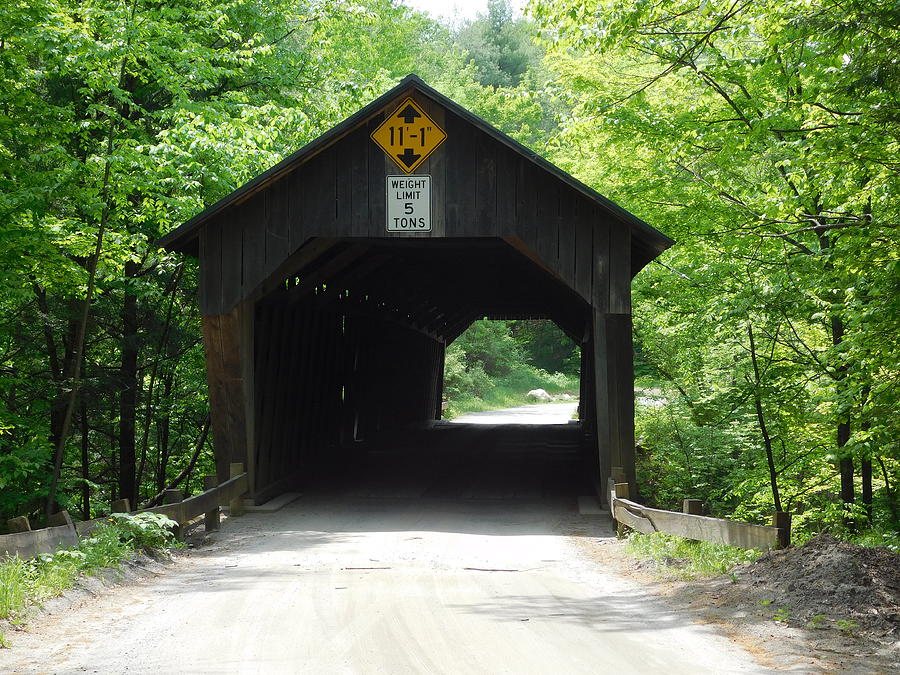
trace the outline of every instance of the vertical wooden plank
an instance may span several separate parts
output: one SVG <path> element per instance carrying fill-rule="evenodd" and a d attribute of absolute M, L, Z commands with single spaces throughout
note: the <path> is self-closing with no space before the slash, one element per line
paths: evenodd
<path fill-rule="evenodd" d="M 368 130 L 365 125 L 350 135 L 347 140 L 347 154 L 346 161 L 349 166 L 350 194 L 351 205 L 350 224 L 349 232 L 351 236 L 360 237 L 368 236 L 369 204 L 368 153 L 368 145 L 375 145 L 368 135 Z"/>
<path fill-rule="evenodd" d="M 279 314 L 272 310 L 271 306 L 263 306 L 258 310 L 255 325 L 255 368 L 256 372 L 255 387 L 256 418 L 257 422 L 256 451 L 256 469 L 254 487 L 257 492 L 270 483 L 271 441 L 274 422 L 273 418 L 274 398 L 274 380 L 273 375 L 277 366 L 277 352 L 274 346 L 274 338 L 277 333 Z"/>
<path fill-rule="evenodd" d="M 242 223 L 236 218 L 237 213 L 233 212 L 223 221 L 221 230 L 222 246 L 221 294 L 222 300 L 221 312 L 226 313 L 231 311 L 242 297 L 242 247 L 243 243 L 242 232 Z"/>
<path fill-rule="evenodd" d="M 516 188 L 517 178 L 517 157 L 511 149 L 500 147 L 497 158 L 497 207 L 498 235 L 502 237 L 517 236 L 517 192 Z"/>
<path fill-rule="evenodd" d="M 584 199 L 580 199 L 576 202 L 575 225 L 575 289 L 587 302 L 592 302 L 592 282 L 594 249 L 593 236 L 594 232 L 590 220 L 590 211 L 588 203 Z"/>
<path fill-rule="evenodd" d="M 590 219 L 593 230 L 593 267 L 592 290 L 592 303 L 595 309 L 602 312 L 609 312 L 609 284 L 610 276 L 609 271 L 612 254 L 609 244 L 610 238 L 610 230 L 608 221 L 602 217 L 597 208 L 592 207 Z"/>
<path fill-rule="evenodd" d="M 611 468 L 614 464 L 611 431 L 610 407 L 609 374 L 610 355 L 608 345 L 607 323 L 605 313 L 593 308 L 593 319 L 592 342 L 593 349 L 594 401 L 596 438 L 602 485 L 610 475 Z"/>
<path fill-rule="evenodd" d="M 351 159 L 352 151 L 349 143 L 350 135 L 337 143 L 332 149 L 332 153 L 336 156 L 335 165 L 335 179 L 336 199 L 335 210 L 336 216 L 333 231 L 337 234 L 347 236 L 352 233 L 352 213 L 353 209 L 352 202 L 352 163 Z"/>
<path fill-rule="evenodd" d="M 609 238 L 609 312 L 629 314 L 631 310 L 631 252 L 630 229 L 627 225 L 619 223 L 608 224 Z"/>
<path fill-rule="evenodd" d="M 267 276 L 267 268 L 265 259 L 266 249 L 267 226 L 266 219 L 262 219 L 245 205 L 237 206 L 238 219 L 242 224 L 242 242 L 243 254 L 242 258 L 243 274 L 243 292 L 245 297 L 251 294 Z"/>
<path fill-rule="evenodd" d="M 561 192 L 559 206 L 559 215 L 557 221 L 558 247 L 558 258 L 556 268 L 559 275 L 569 286 L 575 287 L 575 255 L 576 249 L 574 211 L 575 207 L 574 196 L 571 190 L 563 188 Z"/>
<path fill-rule="evenodd" d="M 368 185 L 368 235 L 372 237 L 382 237 L 386 235 L 385 193 L 386 161 L 390 161 L 380 147 L 370 140 L 366 145 L 367 149 Z M 370 120 L 367 127 L 369 134 L 377 128 L 383 119 L 377 116 Z M 397 174 L 401 173 L 398 169 Z"/>
<path fill-rule="evenodd" d="M 516 233 L 532 250 L 536 250 L 536 207 L 537 197 L 536 193 L 537 187 L 536 176 L 530 162 L 520 157 L 517 162 L 516 200 L 517 204 L 516 219 Z"/>
<path fill-rule="evenodd" d="M 636 487 L 635 477 L 634 400 L 633 340 L 632 335 L 632 318 L 630 314 L 611 314 L 609 318 L 609 346 L 611 358 L 615 364 L 615 416 L 616 424 L 615 434 L 617 438 L 614 446 L 618 451 L 617 461 L 612 465 L 623 467 L 628 481 L 634 491 Z"/>
<path fill-rule="evenodd" d="M 244 445 L 245 470 L 247 470 L 251 496 L 254 493 L 255 473 L 256 471 L 255 456 L 257 426 L 255 397 L 256 391 L 255 380 L 256 376 L 255 361 L 255 325 L 256 303 L 252 298 L 245 298 L 239 306 L 238 319 L 240 369 L 244 427 L 245 432 Z"/>
<path fill-rule="evenodd" d="M 336 219 L 337 188 L 336 183 L 336 158 L 333 149 L 328 149 L 316 156 L 310 163 L 314 177 L 313 190 L 314 206 L 311 210 L 314 229 L 319 232 L 333 232 Z"/>
<path fill-rule="evenodd" d="M 476 160 L 475 201 L 476 213 L 475 224 L 479 236 L 496 236 L 498 232 L 497 209 L 497 156 L 498 152 L 497 144 L 484 140 L 475 147 Z"/>
<path fill-rule="evenodd" d="M 246 461 L 246 406 L 241 359 L 239 307 L 230 313 L 213 316 L 203 315 L 204 346 L 206 353 L 208 383 L 217 469 L 220 480 L 226 480 L 230 461 Z"/>
<path fill-rule="evenodd" d="M 289 228 L 290 249 L 295 252 L 315 231 L 308 219 L 308 202 L 315 197 L 309 184 L 312 176 L 309 165 L 305 165 L 290 173 L 285 180 L 286 201 L 288 212 L 287 217 Z"/>
<path fill-rule="evenodd" d="M 559 203 L 558 182 L 546 175 L 538 174 L 537 178 L 536 223 L 536 251 L 545 264 L 552 269 L 556 269 L 558 256 L 558 223 Z"/>
<path fill-rule="evenodd" d="M 475 220 L 475 146 L 472 130 L 465 121 L 450 112 L 446 119 L 448 137 L 445 142 L 447 146 L 447 213 L 446 236 L 478 236 L 478 229 Z"/>
<path fill-rule="evenodd" d="M 265 203 L 266 254 L 266 263 L 268 270 L 273 270 L 284 261 L 289 254 L 291 249 L 290 204 L 289 206 L 291 184 L 287 179 L 282 179 L 264 191 L 260 197 L 264 197 Z"/>

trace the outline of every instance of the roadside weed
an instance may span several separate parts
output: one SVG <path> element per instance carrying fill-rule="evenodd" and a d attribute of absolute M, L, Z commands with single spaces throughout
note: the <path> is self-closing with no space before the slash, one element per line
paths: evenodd
<path fill-rule="evenodd" d="M 25 560 L 18 557 L 0 559 L 0 619 L 16 620 L 18 614 L 28 606 L 58 595 L 72 586 L 79 574 L 88 574 L 104 568 L 117 568 L 137 550 L 152 550 L 174 545 L 175 541 L 170 529 L 177 524 L 167 517 L 152 513 L 136 514 L 114 514 L 106 522 L 99 524 L 90 536 L 82 540 L 76 549 L 67 549 Z M 8 645 L 6 638 L 0 634 L 0 648 Z"/>
<path fill-rule="evenodd" d="M 835 621 L 835 628 L 843 633 L 848 636 L 853 634 L 857 627 L 857 622 L 852 619 L 840 619 Z"/>
<path fill-rule="evenodd" d="M 823 614 L 818 614 L 811 617 L 807 623 L 807 627 L 813 629 L 822 629 L 826 627 L 826 623 L 827 617 Z"/>
<path fill-rule="evenodd" d="M 776 610 L 773 620 L 780 622 L 786 623 L 789 619 L 791 614 L 791 609 L 788 607 L 781 607 Z"/>
<path fill-rule="evenodd" d="M 691 578 L 699 576 L 711 576 L 729 573 L 736 565 L 754 560 L 760 555 L 760 551 L 740 549 L 736 547 L 693 540 L 657 532 L 650 535 L 646 535 L 634 532 L 629 535 L 626 544 L 626 551 L 637 557 L 649 558 L 657 562 L 663 570 L 682 578 Z M 737 576 L 731 573 L 732 581 L 737 581 Z"/>

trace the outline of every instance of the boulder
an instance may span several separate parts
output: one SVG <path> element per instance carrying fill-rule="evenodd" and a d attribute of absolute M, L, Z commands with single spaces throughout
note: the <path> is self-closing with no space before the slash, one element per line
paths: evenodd
<path fill-rule="evenodd" d="M 552 398 L 545 390 L 541 389 L 535 389 L 528 392 L 526 396 L 529 400 L 531 400 L 542 402 L 550 402 Z"/>

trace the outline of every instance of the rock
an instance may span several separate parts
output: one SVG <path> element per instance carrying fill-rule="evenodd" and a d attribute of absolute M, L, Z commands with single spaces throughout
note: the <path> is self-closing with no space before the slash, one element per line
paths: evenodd
<path fill-rule="evenodd" d="M 568 401 L 569 401 L 573 400 L 573 396 L 567 393 L 564 393 L 560 396 L 561 400 Z"/>
<path fill-rule="evenodd" d="M 535 389 L 528 392 L 526 396 L 529 400 L 534 400 L 542 402 L 550 402 L 552 398 L 545 390 L 541 389 Z"/>

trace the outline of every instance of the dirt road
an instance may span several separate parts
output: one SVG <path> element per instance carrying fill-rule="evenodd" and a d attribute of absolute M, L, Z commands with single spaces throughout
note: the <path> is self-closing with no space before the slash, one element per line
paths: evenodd
<path fill-rule="evenodd" d="M 572 418 L 578 407 L 578 401 L 557 403 L 525 405 L 513 408 L 467 413 L 455 418 L 453 423 L 486 424 L 567 424 Z"/>
<path fill-rule="evenodd" d="M 274 514 L 252 514 L 228 521 L 214 544 L 183 559 L 165 575 L 137 587 L 116 589 L 109 597 L 61 617 L 52 617 L 41 631 L 13 636 L 15 647 L 0 654 L 0 670 L 24 673 L 406 673 L 753 673 L 766 671 L 711 629 L 673 614 L 630 583 L 611 576 L 579 556 L 566 532 L 588 535 L 603 528 L 597 516 L 577 516 L 566 503 L 450 502 L 398 499 L 358 500 L 302 499 Z"/>
<path fill-rule="evenodd" d="M 580 514 L 577 497 L 590 491 L 577 445 L 580 434 L 570 425 L 508 428 L 485 425 L 445 424 L 370 448 L 281 511 L 231 518 L 202 547 L 184 554 L 162 574 L 136 586 L 121 587 L 78 608 L 39 621 L 31 630 L 10 635 L 14 648 L 0 651 L 0 673 L 373 673 L 524 674 L 625 673 L 755 673 L 768 672 L 712 628 L 670 610 L 636 584 L 609 573 L 584 553 L 586 538 L 612 536 L 606 516 Z"/>

